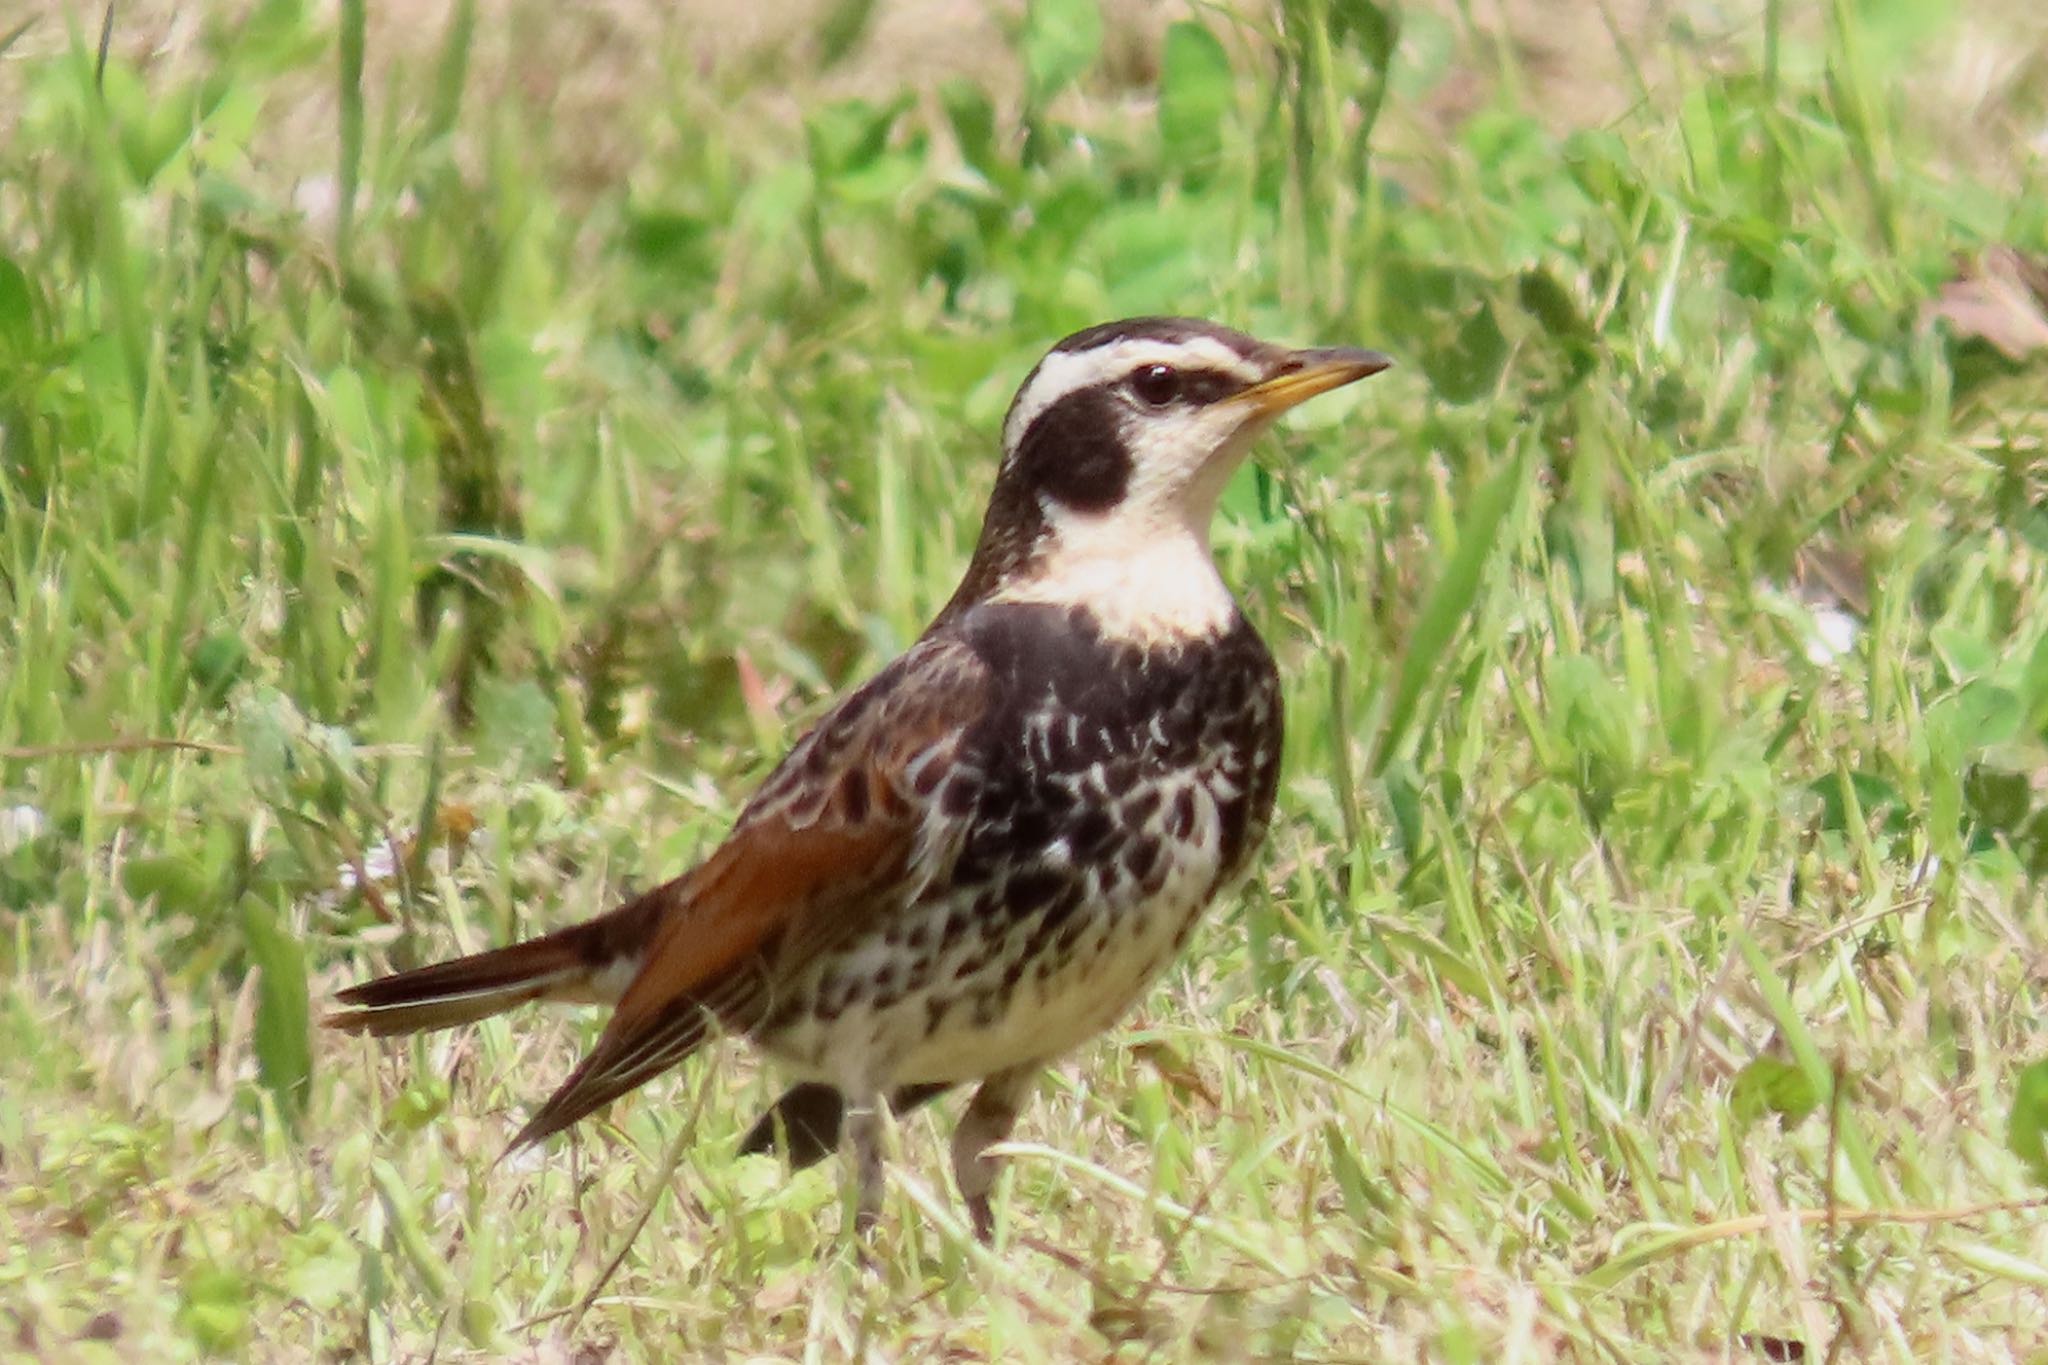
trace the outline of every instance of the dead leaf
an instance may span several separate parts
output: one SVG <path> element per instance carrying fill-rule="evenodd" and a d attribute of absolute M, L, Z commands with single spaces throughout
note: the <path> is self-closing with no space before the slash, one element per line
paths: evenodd
<path fill-rule="evenodd" d="M 790 688 L 785 678 L 772 685 L 767 682 L 745 649 L 737 648 L 733 656 L 741 698 L 751 718 L 757 726 L 771 730 L 780 728 L 782 723 L 778 705 L 787 698 Z"/>
<path fill-rule="evenodd" d="M 2011 360 L 2019 361 L 2038 351 L 2048 350 L 2048 263 L 2035 260 L 2006 245 L 1988 248 L 1977 262 L 1963 264 L 1957 278 L 1944 285 L 1929 315 L 1945 320 L 1959 337 L 1982 339 Z"/>
<path fill-rule="evenodd" d="M 1146 1042 L 1134 1045 L 1131 1050 L 1133 1056 L 1153 1067 L 1167 1087 L 1183 1097 L 1190 1095 L 1197 1097 L 1213 1110 L 1220 1108 L 1220 1100 L 1188 1061 L 1164 1043 Z"/>

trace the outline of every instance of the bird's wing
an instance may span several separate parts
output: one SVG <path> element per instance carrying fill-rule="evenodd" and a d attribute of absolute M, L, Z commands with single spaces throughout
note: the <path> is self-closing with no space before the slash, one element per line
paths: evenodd
<path fill-rule="evenodd" d="M 596 1046 L 514 1140 L 517 1145 L 542 1139 L 681 1061 L 703 1041 L 714 1024 L 745 1030 L 765 1016 L 779 987 L 889 910 L 908 903 L 949 865 L 967 821 L 942 804 L 947 784 L 974 780 L 957 762 L 969 732 L 988 708 L 994 685 L 986 665 L 965 644 L 929 637 L 827 715 L 770 776 L 722 846 L 697 869 L 651 893 L 665 902 L 647 951 Z"/>

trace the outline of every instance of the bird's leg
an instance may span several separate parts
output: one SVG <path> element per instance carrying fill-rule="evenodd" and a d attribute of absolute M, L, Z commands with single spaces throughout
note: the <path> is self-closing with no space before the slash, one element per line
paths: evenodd
<path fill-rule="evenodd" d="M 995 1158 L 984 1155 L 988 1147 L 1007 1139 L 1042 1067 L 1035 1063 L 999 1071 L 986 1078 L 975 1094 L 956 1129 L 951 1149 L 957 1185 L 971 1216 L 977 1237 L 985 1244 L 993 1240 L 993 1220 L 990 1197 L 1000 1168 Z"/>
<path fill-rule="evenodd" d="M 844 1131 L 856 1183 L 855 1229 L 864 1237 L 870 1234 L 879 1221 L 885 1184 L 884 1169 L 888 1115 L 886 1100 L 879 1089 L 849 1095 L 845 1111 Z"/>

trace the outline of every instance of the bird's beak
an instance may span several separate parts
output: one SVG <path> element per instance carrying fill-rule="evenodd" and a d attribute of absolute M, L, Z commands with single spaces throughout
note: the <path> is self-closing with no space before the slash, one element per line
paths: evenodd
<path fill-rule="evenodd" d="M 1340 347 L 1297 350 L 1285 353 L 1265 379 L 1232 396 L 1228 401 L 1249 406 L 1258 418 L 1273 417 L 1314 396 L 1380 372 L 1393 363 L 1386 355 L 1370 350 Z"/>

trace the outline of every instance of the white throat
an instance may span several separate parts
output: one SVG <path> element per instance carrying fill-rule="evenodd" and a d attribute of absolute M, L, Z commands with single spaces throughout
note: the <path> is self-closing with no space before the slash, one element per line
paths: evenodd
<path fill-rule="evenodd" d="M 1131 440 L 1135 469 L 1124 499 L 1103 513 L 1079 512 L 1047 499 L 1042 505 L 1049 539 L 1031 573 L 1004 587 L 992 600 L 1087 606 L 1108 636 L 1146 644 L 1210 635 L 1227 629 L 1238 615 L 1238 605 L 1214 564 L 1208 530 L 1226 481 L 1268 421 L 1223 414 L 1214 419 L 1232 424 L 1221 432 L 1207 431 L 1192 440 L 1181 434 L 1139 428 Z"/>
<path fill-rule="evenodd" d="M 1060 517 L 1051 549 L 1031 576 L 1005 586 L 992 600 L 1087 607 L 1107 636 L 1143 644 L 1214 634 L 1227 628 L 1237 616 L 1237 604 L 1214 565 L 1205 534 L 1184 526 L 1135 535 L 1126 518 Z"/>

